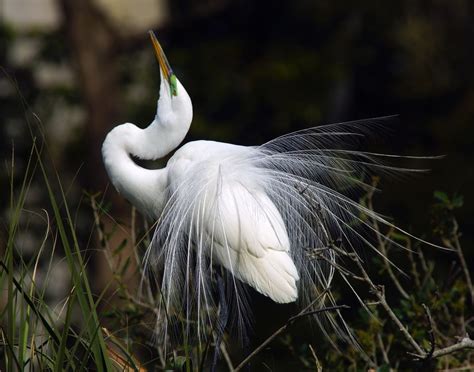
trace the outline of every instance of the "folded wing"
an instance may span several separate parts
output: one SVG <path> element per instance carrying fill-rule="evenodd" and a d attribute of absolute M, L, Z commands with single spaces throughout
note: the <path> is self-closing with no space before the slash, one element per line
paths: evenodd
<path fill-rule="evenodd" d="M 211 210 L 214 215 L 207 220 L 213 223 L 207 227 L 213 243 L 211 251 L 211 257 L 230 271 L 234 276 L 250 285 L 258 291 L 279 303 L 286 303 L 295 301 L 298 296 L 296 283 L 299 279 L 299 275 L 290 254 L 290 245 L 286 229 L 281 216 L 274 204 L 263 190 L 245 186 L 245 180 L 226 180 L 224 176 L 217 193 L 216 204 Z"/>

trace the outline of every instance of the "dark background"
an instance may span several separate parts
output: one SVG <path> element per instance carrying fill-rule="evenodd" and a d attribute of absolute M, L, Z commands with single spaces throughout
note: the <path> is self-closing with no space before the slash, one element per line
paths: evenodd
<path fill-rule="evenodd" d="M 290 131 L 320 124 L 396 114 L 400 116 L 387 124 L 388 130 L 374 134 L 373 146 L 388 153 L 419 155 L 447 155 L 444 159 L 422 164 L 432 169 L 430 173 L 400 182 L 384 184 L 384 196 L 377 201 L 406 227 L 427 223 L 426 212 L 435 189 L 464 194 L 466 203 L 460 218 L 467 233 L 471 227 L 469 191 L 473 185 L 471 133 L 474 108 L 472 64 L 474 60 L 472 4 L 468 1 L 405 1 L 380 3 L 376 1 L 341 1 L 330 3 L 315 1 L 216 1 L 172 1 L 168 6 L 168 19 L 154 27 L 178 76 L 193 98 L 195 117 L 187 140 L 206 138 L 243 144 L 258 144 Z M 39 115 L 47 134 L 52 138 L 60 126 L 68 128 L 69 110 L 80 110 L 79 118 L 66 143 L 51 143 L 63 171 L 74 172 L 83 165 L 78 178 L 84 186 L 101 191 L 107 183 L 99 155 L 100 146 L 107 131 L 118 123 L 129 121 L 145 127 L 154 115 L 159 83 L 158 70 L 146 32 L 126 31 L 92 0 L 77 2 L 64 0 L 55 2 L 60 19 L 57 29 L 43 31 L 39 28 L 18 31 L 3 18 L 1 35 L 2 79 L 2 154 L 9 154 L 12 141 L 23 141 L 21 121 L 24 111 L 17 92 L 7 85 L 7 78 L 15 79 L 18 89 L 30 107 Z M 34 70 L 44 61 L 53 66 L 64 66 L 73 69 L 70 81 L 41 88 Z M 10 49 L 25 38 L 38 44 L 34 58 L 17 66 L 11 60 Z M 50 129 L 50 117 L 58 111 L 59 101 L 66 114 Z"/>
<path fill-rule="evenodd" d="M 469 264 L 472 260 L 473 224 L 472 215 L 474 108 L 474 18 L 474 2 L 467 0 L 433 1 L 412 0 L 392 1 L 228 1 L 224 0 L 192 1 L 169 1 L 166 19 L 152 26 L 164 48 L 176 74 L 191 96 L 194 107 L 194 120 L 186 140 L 210 139 L 248 145 L 260 144 L 284 133 L 321 124 L 396 114 L 380 131 L 369 138 L 367 150 L 410 155 L 445 155 L 443 159 L 408 163 L 412 167 L 431 168 L 429 173 L 381 181 L 383 192 L 376 197 L 377 209 L 395 220 L 398 225 L 417 235 L 437 241 L 431 234 L 431 207 L 435 189 L 464 196 L 464 207 L 457 212 Z M 159 71 L 146 30 L 128 30 L 109 14 L 110 9 L 92 0 L 75 1 L 59 0 L 54 4 L 59 20 L 55 27 L 18 29 L 4 16 L 0 28 L 0 134 L 0 151 L 7 164 L 14 144 L 19 178 L 32 143 L 26 120 L 35 121 L 28 112 L 33 110 L 41 121 L 56 168 L 71 189 L 69 196 L 72 204 L 81 205 L 83 189 L 92 192 L 107 191 L 105 197 L 112 205 L 112 214 L 118 219 L 128 217 L 130 207 L 110 187 L 100 157 L 100 147 L 106 133 L 115 125 L 128 121 L 144 127 L 154 117 L 159 84 Z M 78 208 L 78 225 L 87 241 L 91 232 L 91 211 L 84 207 Z M 14 56 L 14 49 L 24 42 L 34 45 L 34 53 L 25 60 Z M 32 209 L 41 208 L 46 196 L 40 188 L 29 202 Z M 8 188 L 8 164 L 1 171 L 2 191 Z M 38 71 L 46 65 L 52 67 L 45 78 Z M 8 198 L 2 196 L 1 207 L 6 212 Z M 446 256 L 439 256 L 441 271 Z M 260 299 L 261 306 L 269 305 Z"/>

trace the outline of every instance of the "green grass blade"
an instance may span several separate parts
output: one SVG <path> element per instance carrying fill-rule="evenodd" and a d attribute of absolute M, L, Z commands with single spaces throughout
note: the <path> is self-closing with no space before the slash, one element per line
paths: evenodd
<path fill-rule="evenodd" d="M 75 301 L 76 295 L 76 291 L 72 290 L 68 298 L 68 301 L 65 321 L 63 327 L 63 331 L 60 344 L 56 355 L 55 366 L 55 371 L 62 371 L 64 366 L 63 365 L 63 360 L 66 354 L 66 348 L 70 325 L 72 312 Z M 73 358 L 69 358 L 69 361 L 73 361 Z M 74 363 L 73 365 L 70 367 L 74 367 Z"/>
<path fill-rule="evenodd" d="M 78 302 L 83 314 L 85 320 L 91 315 L 92 321 L 87 321 L 85 325 L 88 330 L 89 338 L 95 340 L 93 344 L 92 351 L 98 371 L 111 370 L 110 362 L 107 355 L 104 339 L 99 324 L 98 316 L 94 306 L 94 302 L 87 276 L 81 274 L 87 272 L 83 262 L 71 217 L 66 203 L 64 203 L 64 208 L 66 212 L 73 243 L 73 248 L 71 246 L 59 207 L 48 178 L 43 162 L 39 158 L 39 164 L 49 196 L 59 234 L 72 276 L 73 282 L 76 288 Z M 65 198 L 61 188 L 63 202 L 65 202 Z M 97 331 L 97 338 L 94 337 Z"/>
<path fill-rule="evenodd" d="M 43 325 L 48 332 L 48 334 L 52 337 L 54 342 L 59 345 L 60 341 L 60 337 L 56 332 L 53 326 L 51 326 L 44 316 L 41 311 L 39 311 L 34 302 L 25 291 L 22 287 L 20 283 L 12 276 L 12 283 L 16 288 L 17 291 L 22 295 L 24 300 L 28 304 L 35 314 L 41 321 Z M 0 261 L 0 265 L 5 271 L 11 275 L 8 268 L 3 261 Z"/>

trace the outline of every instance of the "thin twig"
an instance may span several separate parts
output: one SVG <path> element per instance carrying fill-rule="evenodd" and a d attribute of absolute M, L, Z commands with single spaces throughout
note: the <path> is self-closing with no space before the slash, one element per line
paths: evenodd
<path fill-rule="evenodd" d="M 322 366 L 318 358 L 316 353 L 311 344 L 309 344 L 309 347 L 314 359 L 315 359 L 316 369 L 317 372 L 321 372 L 323 371 Z"/>
<path fill-rule="evenodd" d="M 412 346 L 416 351 L 419 355 L 426 354 L 409 332 L 393 311 L 389 305 L 386 300 L 384 291 L 383 286 L 378 286 L 373 283 L 363 266 L 359 258 L 355 252 L 351 256 L 358 267 L 365 280 L 371 288 L 373 293 L 394 323 L 395 323 L 406 339 Z"/>
<path fill-rule="evenodd" d="M 431 359 L 435 359 L 452 353 L 467 349 L 474 349 L 474 340 L 470 339 L 469 336 L 467 336 L 457 343 L 441 349 L 439 349 L 433 352 Z M 412 354 L 415 356 L 421 359 L 426 359 L 426 353 L 422 353 L 424 354 Z"/>
<path fill-rule="evenodd" d="M 421 283 L 420 278 L 416 264 L 411 246 L 411 240 L 407 238 L 406 244 L 406 248 L 408 252 L 408 256 L 411 264 L 411 272 L 413 276 L 415 282 L 416 288 L 420 288 L 421 287 Z"/>
<path fill-rule="evenodd" d="M 425 304 L 421 304 L 425 312 L 429 325 L 428 333 L 430 340 L 430 349 L 426 354 L 425 359 L 429 359 L 432 357 L 435 350 L 435 342 L 433 326 L 433 320 L 429 309 Z"/>
<path fill-rule="evenodd" d="M 106 260 L 112 273 L 115 273 L 115 267 L 114 261 L 110 254 L 111 248 L 107 239 L 101 223 L 99 212 L 99 208 L 95 198 L 92 194 L 90 197 L 92 210 L 93 210 L 94 222 L 101 245 L 102 245 Z M 151 311 L 157 313 L 156 306 L 152 306 L 153 302 L 150 304 L 145 303 L 136 298 L 132 295 L 128 289 L 120 280 L 116 278 L 118 284 L 128 300 L 138 306 Z M 132 221 L 133 219 L 133 211 L 132 213 Z M 139 265 L 138 266 L 140 267 L 140 262 L 138 261 Z M 139 260 L 137 255 L 137 260 Z"/>
<path fill-rule="evenodd" d="M 471 299 L 471 305 L 474 305 L 474 287 L 470 276 L 470 272 L 465 259 L 461 245 L 459 239 L 460 234 L 459 233 L 459 226 L 456 219 L 453 216 L 452 220 L 453 224 L 452 238 L 454 245 L 450 239 L 444 238 L 443 243 L 449 248 L 451 248 L 456 251 L 465 277 L 467 286 L 468 286 Z"/>
<path fill-rule="evenodd" d="M 284 331 L 297 319 L 301 317 L 318 313 L 326 311 L 337 310 L 342 308 L 346 308 L 346 305 L 336 306 L 325 308 L 319 309 L 313 312 L 308 310 L 328 291 L 326 290 L 321 294 L 307 306 L 296 315 L 288 320 L 285 324 L 278 329 L 272 334 L 255 349 L 234 369 L 234 372 L 241 370 L 249 361 L 269 344 L 273 340 Z"/>
<path fill-rule="evenodd" d="M 385 363 L 388 365 L 390 365 L 390 361 L 389 361 L 387 349 L 384 344 L 383 341 L 383 340 L 381 335 L 379 331 L 377 334 L 377 341 L 379 345 L 380 350 L 381 350 L 384 362 Z"/>
<path fill-rule="evenodd" d="M 226 361 L 228 367 L 231 372 L 235 371 L 233 365 L 232 361 L 228 352 L 225 345 L 225 344 L 224 340 L 220 345 L 220 349 L 225 361 Z"/>
<path fill-rule="evenodd" d="M 372 223 L 380 250 L 383 258 L 384 265 L 389 275 L 396 287 L 400 293 L 405 299 L 409 299 L 410 297 L 404 289 L 393 271 L 392 266 L 388 259 L 388 250 L 386 244 L 387 238 L 393 231 L 393 226 L 387 235 L 382 234 L 378 223 L 377 219 L 371 216 Z M 373 203 L 373 196 L 375 189 L 376 191 L 377 180 L 375 177 L 372 184 L 372 188 L 369 192 L 367 196 L 367 203 L 368 209 L 372 211 L 374 210 Z"/>
<path fill-rule="evenodd" d="M 365 280 L 369 285 L 371 287 L 372 291 L 379 301 L 381 306 L 384 308 L 388 315 L 397 326 L 407 340 L 417 352 L 415 353 L 409 353 L 420 359 L 433 359 L 465 349 L 474 349 L 474 340 L 471 340 L 468 335 L 459 342 L 455 344 L 435 351 L 434 348 L 433 321 L 430 313 L 427 307 L 424 306 L 430 325 L 430 331 L 429 331 L 431 342 L 431 350 L 427 352 L 422 349 L 409 332 L 408 330 L 398 318 L 386 301 L 383 287 L 374 284 L 368 275 L 356 253 L 351 253 L 350 256 L 357 265 Z"/>
<path fill-rule="evenodd" d="M 310 315 L 314 315 L 322 312 L 335 310 L 344 309 L 348 309 L 351 307 L 347 305 L 336 305 L 338 306 L 325 307 L 325 308 L 313 310 L 298 314 L 288 319 L 287 324 L 289 325 L 295 321 L 301 319 L 299 318 L 305 317 Z"/>
<path fill-rule="evenodd" d="M 99 209 L 94 195 L 90 195 L 91 208 L 93 212 L 94 222 L 100 243 L 104 249 L 103 251 L 108 265 L 111 272 L 114 273 L 115 271 L 114 266 L 114 261 L 111 255 L 111 249 L 102 225 L 99 213 Z"/>
<path fill-rule="evenodd" d="M 423 252 L 419 246 L 417 246 L 417 251 L 418 255 L 421 265 L 422 268 L 425 273 L 425 277 L 424 282 L 425 282 L 426 281 L 426 277 L 427 275 L 431 275 L 431 271 L 429 268 L 425 258 Z M 424 284 L 423 282 L 422 287 L 423 285 Z"/>
<path fill-rule="evenodd" d="M 142 261 L 138 252 L 140 243 L 143 239 L 138 242 L 137 243 L 136 226 L 136 208 L 132 205 L 131 214 L 131 233 L 132 249 L 138 270 L 142 279 L 141 288 L 144 282 L 146 294 L 149 303 L 155 305 L 155 299 L 152 292 L 150 283 L 149 278 L 144 271 L 144 266 Z"/>

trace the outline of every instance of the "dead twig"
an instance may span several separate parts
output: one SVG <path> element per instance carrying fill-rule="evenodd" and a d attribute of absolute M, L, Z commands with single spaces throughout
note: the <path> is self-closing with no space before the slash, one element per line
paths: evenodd
<path fill-rule="evenodd" d="M 380 332 L 378 332 L 377 335 L 377 341 L 379 345 L 379 347 L 382 353 L 382 356 L 385 364 L 390 365 L 390 361 L 388 355 L 388 348 L 386 348 L 383 342 L 383 340 Z"/>
<path fill-rule="evenodd" d="M 309 311 L 314 304 L 328 291 L 326 290 L 301 311 L 296 315 L 292 317 L 282 326 L 273 333 L 246 357 L 233 371 L 236 372 L 240 370 L 254 357 L 279 335 L 284 331 L 295 321 L 305 316 L 312 315 L 323 312 L 337 310 L 345 308 L 350 308 L 346 305 L 335 306 L 324 308 L 318 309 L 313 311 Z"/>
<path fill-rule="evenodd" d="M 387 241 L 390 242 L 390 239 L 388 237 L 393 231 L 393 226 L 390 230 L 386 235 L 382 234 L 377 220 L 372 217 L 371 219 L 373 227 L 376 233 L 377 242 L 383 257 L 384 266 L 388 273 L 395 286 L 400 293 L 405 299 L 409 299 L 410 297 L 404 289 L 393 271 L 392 266 L 388 259 L 388 250 L 386 244 Z M 368 208 L 372 211 L 374 210 L 373 203 L 373 196 L 378 181 L 375 177 L 372 183 L 372 188 L 367 195 L 367 204 Z"/>
<path fill-rule="evenodd" d="M 233 364 L 229 354 L 225 345 L 225 342 L 221 342 L 220 347 L 221 352 L 226 362 L 229 369 L 229 371 L 233 372 L 234 370 Z"/>
<path fill-rule="evenodd" d="M 433 320 L 429 309 L 425 304 L 421 304 L 425 312 L 429 325 L 428 333 L 430 340 L 430 349 L 426 354 L 425 359 L 431 359 L 435 350 L 435 342 L 433 326 Z"/>
<path fill-rule="evenodd" d="M 309 346 L 309 347 L 313 357 L 315 359 L 316 369 L 317 372 L 322 372 L 323 370 L 322 366 L 316 353 L 314 349 L 310 343 Z"/>
<path fill-rule="evenodd" d="M 336 305 L 338 306 L 325 307 L 325 308 L 313 310 L 298 314 L 288 319 L 287 324 L 289 325 L 293 323 L 294 321 L 299 320 L 299 319 L 310 315 L 314 315 L 323 312 L 336 310 L 343 309 L 348 309 L 351 307 L 347 305 Z"/>
<path fill-rule="evenodd" d="M 421 287 L 421 283 L 420 278 L 416 264 L 411 246 L 411 240 L 407 238 L 406 243 L 406 248 L 408 252 L 408 256 L 410 261 L 411 267 L 411 273 L 414 279 L 416 287 L 417 288 L 419 289 Z"/>
<path fill-rule="evenodd" d="M 459 342 L 444 348 L 439 349 L 433 352 L 431 357 L 428 359 L 434 359 L 453 353 L 467 349 L 474 349 L 474 340 L 470 339 L 471 338 L 467 335 L 463 338 Z M 422 354 L 411 354 L 420 359 L 427 359 L 426 352 Z"/>
<path fill-rule="evenodd" d="M 471 299 L 471 305 L 474 306 L 474 287 L 471 279 L 470 272 L 465 259 L 461 245 L 459 239 L 460 234 L 459 230 L 459 226 L 456 219 L 453 216 L 452 220 L 453 224 L 452 239 L 444 238 L 442 239 L 443 243 L 449 248 L 453 249 L 457 254 L 465 277 L 467 286 L 468 286 Z"/>
<path fill-rule="evenodd" d="M 474 340 L 470 339 L 470 337 L 466 336 L 459 342 L 450 346 L 437 350 L 433 353 L 432 358 L 436 358 L 449 354 L 466 349 L 474 349 Z"/>
<path fill-rule="evenodd" d="M 367 272 L 363 266 L 360 259 L 355 252 L 351 254 L 351 257 L 358 267 L 365 281 L 370 287 L 373 293 L 392 321 L 396 324 L 398 328 L 404 336 L 407 341 L 409 342 L 419 355 L 424 355 L 425 353 L 419 345 L 414 339 L 408 330 L 403 324 L 393 311 L 389 304 L 386 302 L 384 287 L 374 284 Z"/>

